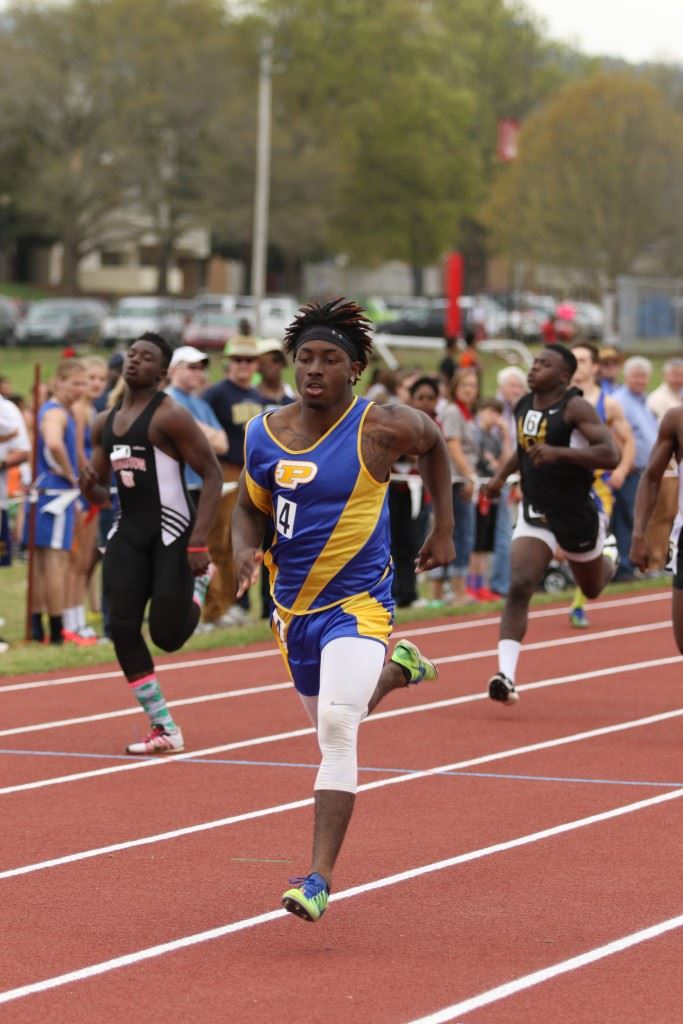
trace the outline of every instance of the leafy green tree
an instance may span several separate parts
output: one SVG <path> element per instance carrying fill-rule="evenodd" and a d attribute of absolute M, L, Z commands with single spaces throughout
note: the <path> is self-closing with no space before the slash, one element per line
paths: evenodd
<path fill-rule="evenodd" d="M 93 0 L 77 0 L 69 6 L 39 8 L 26 4 L 9 8 L 5 33 L 0 38 L 0 132 L 3 156 L 10 157 L 13 181 L 9 190 L 17 207 L 37 225 L 41 234 L 63 241 L 62 287 L 67 291 L 77 290 L 77 262 L 106 238 L 120 235 L 125 225 L 111 219 L 121 200 L 121 168 L 109 158 L 112 151 L 112 120 L 116 104 L 108 67 L 98 46 L 101 7 Z"/>
<path fill-rule="evenodd" d="M 549 262 L 585 268 L 593 274 L 597 289 L 604 278 L 611 287 L 616 276 L 631 270 L 636 259 L 656 249 L 662 254 L 679 248 L 683 225 L 683 188 L 679 171 L 683 160 L 683 121 L 655 87 L 631 73 L 599 73 L 584 81 L 568 85 L 530 118 L 521 131 L 519 159 L 503 171 L 494 186 L 484 214 L 497 250 L 514 258 Z"/>
<path fill-rule="evenodd" d="M 290 130 L 281 143 L 290 154 L 287 169 L 307 173 L 303 193 L 317 200 L 318 215 L 308 238 L 319 248 L 342 249 L 355 259 L 371 263 L 386 258 L 404 258 L 414 266 L 416 276 L 452 242 L 458 219 L 472 187 L 475 160 L 461 145 L 474 104 L 465 89 L 449 90 L 441 73 L 447 55 L 442 33 L 426 5 L 410 0 L 378 0 L 372 5 L 350 0 L 323 6 L 313 0 L 269 3 L 270 23 L 276 27 L 276 38 L 290 57 L 282 82 L 276 83 L 281 120 Z M 276 160 L 273 165 L 274 227 L 278 222 L 277 197 L 296 194 L 297 186 L 290 174 L 282 180 Z"/>
<path fill-rule="evenodd" d="M 207 213 L 208 164 L 214 140 L 211 127 L 221 114 L 230 91 L 231 73 L 228 24 L 223 3 L 213 0 L 107 0 L 107 37 L 113 46 L 109 58 L 118 82 L 118 157 L 125 167 L 128 184 L 126 201 L 151 227 L 156 243 L 158 277 L 157 290 L 163 294 L 168 290 L 168 270 L 179 239 L 184 232 L 203 223 Z"/>
<path fill-rule="evenodd" d="M 211 126 L 229 94 L 228 30 L 224 6 L 217 0 L 72 0 L 67 5 L 40 7 L 20 4 L 10 10 L 9 29 L 0 40 L 0 120 L 2 136 L 21 148 L 14 155 L 16 201 L 45 234 L 63 242 L 63 289 L 76 291 L 78 262 L 95 248 L 119 244 L 152 233 L 157 241 L 158 289 L 166 292 L 168 266 L 181 233 L 201 223 L 207 212 L 206 177 L 207 150 L 212 143 Z"/>

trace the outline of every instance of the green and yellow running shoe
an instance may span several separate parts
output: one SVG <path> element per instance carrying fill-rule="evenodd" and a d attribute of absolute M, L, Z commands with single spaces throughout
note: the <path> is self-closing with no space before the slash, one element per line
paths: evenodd
<path fill-rule="evenodd" d="M 294 887 L 287 890 L 282 897 L 282 904 L 287 911 L 308 921 L 313 922 L 318 921 L 325 911 L 328 903 L 329 889 L 325 879 L 319 874 L 314 872 L 304 877 L 290 879 L 290 884 Z"/>
<path fill-rule="evenodd" d="M 571 608 L 569 614 L 569 620 L 572 627 L 579 629 L 588 628 L 590 622 L 583 607 L 577 607 L 575 608 Z"/>
<path fill-rule="evenodd" d="M 416 684 L 424 680 L 431 681 L 438 679 L 438 670 L 432 661 L 423 656 L 415 644 L 405 639 L 401 639 L 397 643 L 391 656 L 391 661 L 401 666 L 408 674 L 407 683 Z"/>

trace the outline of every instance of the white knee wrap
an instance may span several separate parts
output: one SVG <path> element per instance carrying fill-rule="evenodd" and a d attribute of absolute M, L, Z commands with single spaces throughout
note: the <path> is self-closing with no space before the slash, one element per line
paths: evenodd
<path fill-rule="evenodd" d="M 322 761 L 316 780 L 315 789 L 337 790 L 355 793 L 357 788 L 357 731 L 365 710 L 354 705 L 331 703 L 319 709 L 318 722 L 318 740 L 322 756 Z"/>
<path fill-rule="evenodd" d="M 352 637 L 335 638 L 323 648 L 321 660 L 320 691 L 318 702 L 318 740 L 322 755 L 322 761 L 315 785 L 316 789 L 336 790 L 355 793 L 357 788 L 357 735 L 359 724 L 367 712 L 368 702 L 374 690 L 382 668 L 384 647 L 371 639 Z"/>

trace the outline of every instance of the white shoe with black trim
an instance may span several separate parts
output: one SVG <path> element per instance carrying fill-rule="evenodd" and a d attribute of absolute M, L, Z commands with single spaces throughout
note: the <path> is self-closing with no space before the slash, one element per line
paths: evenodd
<path fill-rule="evenodd" d="M 488 695 L 493 700 L 508 704 L 514 703 L 518 701 L 519 695 L 515 688 L 514 682 L 502 673 L 498 672 L 489 680 L 488 687 Z"/>

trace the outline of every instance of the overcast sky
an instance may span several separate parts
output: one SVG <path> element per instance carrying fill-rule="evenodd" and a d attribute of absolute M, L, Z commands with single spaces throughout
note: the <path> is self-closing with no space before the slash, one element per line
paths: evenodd
<path fill-rule="evenodd" d="M 549 36 L 574 45 L 586 53 L 621 57 L 630 61 L 662 60 L 683 63 L 683 5 L 680 0 L 525 0 L 525 6 L 545 19 Z"/>

